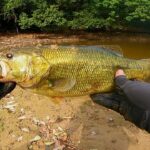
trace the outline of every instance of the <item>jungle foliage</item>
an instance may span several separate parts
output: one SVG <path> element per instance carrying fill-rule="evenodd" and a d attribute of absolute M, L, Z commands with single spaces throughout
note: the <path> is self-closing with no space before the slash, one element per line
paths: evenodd
<path fill-rule="evenodd" d="M 100 29 L 104 30 L 123 29 L 129 25 L 135 22 L 143 23 L 150 22 L 150 0 L 1 0 L 0 7 L 0 24 L 1 28 L 8 26 L 13 28 L 25 30 L 26 29 L 33 29 L 46 30 L 44 31 L 59 29 L 66 30 L 64 29 L 87 30 L 93 30 Z"/>

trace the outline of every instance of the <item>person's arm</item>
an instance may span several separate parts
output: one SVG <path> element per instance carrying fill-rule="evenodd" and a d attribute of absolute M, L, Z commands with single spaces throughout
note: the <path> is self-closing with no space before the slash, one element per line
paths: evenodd
<path fill-rule="evenodd" d="M 123 115 L 126 120 L 128 120 L 132 122 L 139 127 L 148 131 L 149 133 L 150 131 L 150 110 L 148 109 L 149 107 L 150 105 L 148 106 L 145 106 L 145 102 L 147 105 L 147 100 L 149 100 L 149 99 L 145 99 L 145 96 L 143 96 L 143 89 L 144 91 L 143 85 L 146 89 L 147 93 L 147 98 L 149 98 L 149 88 L 149 84 L 147 85 L 147 84 L 136 81 L 131 81 L 127 79 L 122 69 L 121 71 L 117 71 L 115 77 L 115 81 L 116 85 L 122 89 L 125 93 L 125 95 L 118 92 L 118 90 L 113 93 L 107 94 L 100 94 L 102 93 L 90 95 L 91 99 L 96 103 L 104 106 L 110 109 L 112 109 L 118 112 L 122 115 Z M 133 91 L 131 89 L 133 88 L 134 90 L 134 87 L 139 90 L 141 90 L 142 93 Z M 135 94 L 136 96 L 137 98 L 141 93 L 142 94 L 142 98 L 138 98 L 138 101 L 136 97 L 135 99 Z M 138 85 L 142 85 L 142 88 Z M 130 96 L 132 96 L 133 97 L 129 99 Z M 146 87 L 144 86 L 148 86 L 148 87 Z M 138 86 L 139 88 L 136 87 Z"/>
<path fill-rule="evenodd" d="M 119 70 L 116 72 L 115 81 L 116 85 L 121 89 L 128 98 L 131 103 L 145 110 L 150 110 L 150 84 L 148 83 L 137 81 L 132 81 L 127 79 L 123 71 L 124 70 Z"/>

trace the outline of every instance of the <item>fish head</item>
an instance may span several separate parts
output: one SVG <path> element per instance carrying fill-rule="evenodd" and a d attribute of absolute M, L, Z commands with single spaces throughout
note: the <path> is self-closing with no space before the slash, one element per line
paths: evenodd
<path fill-rule="evenodd" d="M 19 51 L 5 51 L 0 53 L 0 82 L 7 82 L 11 81 L 21 85 L 21 86 L 26 87 L 31 86 L 39 81 L 43 75 L 47 70 L 48 69 L 48 65 L 44 58 L 38 54 L 34 52 L 30 51 L 26 52 L 26 51 L 17 50 Z"/>

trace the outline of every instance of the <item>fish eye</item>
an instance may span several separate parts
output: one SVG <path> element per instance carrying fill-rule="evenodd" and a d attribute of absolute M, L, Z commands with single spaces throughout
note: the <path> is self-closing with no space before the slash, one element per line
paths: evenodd
<path fill-rule="evenodd" d="M 6 57 L 9 59 L 13 58 L 13 54 L 12 53 L 8 53 L 7 52 Z"/>

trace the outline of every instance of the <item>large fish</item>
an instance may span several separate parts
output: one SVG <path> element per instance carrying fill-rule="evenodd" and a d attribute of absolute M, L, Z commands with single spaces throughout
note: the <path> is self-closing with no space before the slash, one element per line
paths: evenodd
<path fill-rule="evenodd" d="M 78 46 L 73 48 L 68 46 L 61 46 L 56 48 L 42 48 L 39 50 L 27 49 L 23 49 L 4 51 L 0 52 L 0 82 L 14 82 L 23 88 L 32 90 L 37 93 L 46 95 L 51 96 L 77 96 L 91 94 L 95 93 L 110 92 L 114 89 L 114 75 L 116 70 L 120 68 L 124 69 L 126 74 L 129 79 L 134 78 L 145 81 L 149 81 L 150 77 L 150 60 L 137 60 L 125 58 L 119 54 L 105 48 L 99 47 L 94 47 L 90 46 L 88 47 L 82 46 Z"/>

